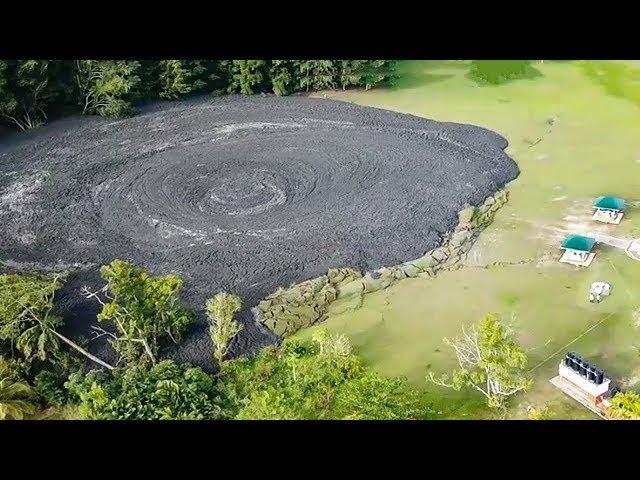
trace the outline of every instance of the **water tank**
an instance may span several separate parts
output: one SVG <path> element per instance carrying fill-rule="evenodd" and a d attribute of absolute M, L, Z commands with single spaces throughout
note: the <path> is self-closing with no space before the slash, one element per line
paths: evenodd
<path fill-rule="evenodd" d="M 573 371 L 577 373 L 581 372 L 580 371 L 580 365 L 582 362 L 582 358 L 580 358 L 580 355 L 574 355 L 573 358 Z"/>
<path fill-rule="evenodd" d="M 596 378 L 595 383 L 599 385 L 603 383 L 604 377 L 604 372 L 603 370 L 598 368 L 597 370 L 596 368 L 595 376 Z"/>
<path fill-rule="evenodd" d="M 589 365 L 587 368 L 587 379 L 591 382 L 595 382 L 596 376 L 595 372 L 596 368 L 592 365 Z"/>
<path fill-rule="evenodd" d="M 571 368 L 573 363 L 572 354 L 570 353 L 566 353 L 563 361 L 564 365 L 570 368 Z"/>
<path fill-rule="evenodd" d="M 589 380 L 589 373 L 591 370 L 592 372 L 595 367 L 591 363 L 587 362 L 585 362 L 585 378 Z M 594 377 L 595 379 L 595 376 Z"/>
<path fill-rule="evenodd" d="M 573 358 L 573 363 L 572 367 L 575 372 L 579 371 L 579 367 L 581 360 L 580 356 L 576 354 L 574 354 L 572 358 Z"/>
<path fill-rule="evenodd" d="M 586 367 L 588 364 L 587 362 L 581 359 L 578 363 L 578 372 L 580 375 L 584 377 L 586 374 Z"/>

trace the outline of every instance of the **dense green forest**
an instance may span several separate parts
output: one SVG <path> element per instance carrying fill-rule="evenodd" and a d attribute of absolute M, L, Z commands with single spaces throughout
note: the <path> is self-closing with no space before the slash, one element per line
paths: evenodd
<path fill-rule="evenodd" d="M 25 130 L 43 125 L 50 118 L 71 113 L 94 114 L 105 116 L 126 116 L 134 113 L 136 104 L 151 99 L 176 99 L 189 94 L 206 93 L 216 94 L 237 93 L 248 95 L 259 93 L 271 93 L 282 95 L 316 90 L 356 88 L 369 89 L 377 85 L 388 83 L 394 78 L 395 62 L 384 60 L 125 60 L 0 60 L 0 122 Z"/>

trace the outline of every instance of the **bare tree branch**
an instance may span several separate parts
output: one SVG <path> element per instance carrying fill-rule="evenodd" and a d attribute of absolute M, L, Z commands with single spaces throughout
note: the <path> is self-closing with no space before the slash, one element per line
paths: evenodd
<path fill-rule="evenodd" d="M 97 363 L 101 365 L 109 370 L 114 370 L 115 367 L 107 363 L 95 356 L 90 353 L 71 340 L 52 329 L 51 332 L 67 344 L 81 353 L 88 358 Z"/>

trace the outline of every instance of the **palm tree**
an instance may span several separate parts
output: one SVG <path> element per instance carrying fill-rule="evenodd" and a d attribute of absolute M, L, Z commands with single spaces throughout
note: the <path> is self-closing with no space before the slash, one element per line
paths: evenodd
<path fill-rule="evenodd" d="M 9 377 L 5 377 L 0 380 L 0 420 L 9 419 L 14 419 L 21 420 L 26 416 L 35 413 L 36 407 L 33 402 L 35 395 L 33 389 L 27 384 L 23 382 L 14 380 Z"/>
<path fill-rule="evenodd" d="M 62 280 L 56 276 L 51 279 L 32 275 L 4 274 L 0 276 L 0 339 L 11 341 L 27 361 L 35 359 L 45 360 L 56 353 L 59 349 L 59 339 L 93 361 L 110 370 L 115 368 L 92 354 L 55 330 L 63 323 L 61 318 L 53 314 L 55 293 L 62 287 Z"/>

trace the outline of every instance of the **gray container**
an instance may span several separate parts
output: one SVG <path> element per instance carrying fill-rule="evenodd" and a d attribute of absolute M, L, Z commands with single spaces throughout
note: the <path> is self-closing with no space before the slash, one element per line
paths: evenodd
<path fill-rule="evenodd" d="M 574 354 L 572 358 L 573 358 L 573 363 L 572 367 L 574 371 L 578 372 L 579 371 L 579 367 L 582 360 L 579 355 L 575 354 Z"/>
<path fill-rule="evenodd" d="M 566 353 L 564 358 L 563 361 L 564 365 L 570 368 L 572 368 L 573 362 L 572 354 L 570 353 Z"/>
<path fill-rule="evenodd" d="M 578 364 L 578 372 L 581 376 L 586 377 L 586 369 L 589 363 L 583 360 L 580 360 Z"/>

